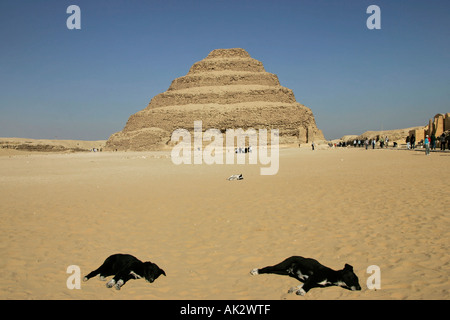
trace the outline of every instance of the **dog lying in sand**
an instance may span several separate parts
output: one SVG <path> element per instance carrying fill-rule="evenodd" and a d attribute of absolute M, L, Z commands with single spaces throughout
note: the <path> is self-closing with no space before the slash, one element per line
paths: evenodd
<path fill-rule="evenodd" d="M 304 284 L 292 288 L 287 292 L 291 293 L 294 292 L 298 295 L 304 295 L 312 288 L 317 287 L 338 286 L 350 290 L 361 290 L 356 274 L 353 271 L 353 266 L 346 264 L 345 265 L 344 269 L 336 271 L 324 266 L 314 259 L 297 256 L 293 256 L 276 265 L 267 267 L 260 269 L 254 269 L 250 272 L 252 275 L 268 273 L 290 276 L 304 283 Z"/>
<path fill-rule="evenodd" d="M 143 262 L 131 255 L 127 254 L 115 254 L 108 257 L 100 267 L 86 275 L 83 280 L 86 281 L 99 274 L 101 280 L 106 280 L 106 276 L 114 275 L 113 279 L 109 281 L 106 285 L 110 289 L 113 285 L 118 291 L 129 279 L 139 279 L 144 278 L 151 283 L 155 281 L 161 274 L 166 276 L 165 272 L 152 262 Z"/>

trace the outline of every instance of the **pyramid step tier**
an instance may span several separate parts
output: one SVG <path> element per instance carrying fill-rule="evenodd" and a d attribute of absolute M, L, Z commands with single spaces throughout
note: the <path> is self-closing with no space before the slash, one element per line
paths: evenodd
<path fill-rule="evenodd" d="M 281 85 L 278 78 L 275 74 L 264 72 L 233 71 L 224 71 L 204 72 L 191 74 L 175 79 L 167 91 L 180 90 L 190 88 L 209 86 L 214 86 L 245 85 L 254 85 L 277 86 Z"/>
<path fill-rule="evenodd" d="M 219 59 L 205 59 L 200 61 L 193 64 L 188 73 L 189 74 L 193 74 L 202 72 L 225 71 L 237 71 L 260 72 L 265 72 L 263 64 L 259 61 L 252 58 L 225 58 Z"/>
<path fill-rule="evenodd" d="M 158 127 L 164 130 L 171 132 L 177 129 L 185 129 L 192 132 L 194 128 L 194 122 L 202 120 L 203 131 L 211 128 L 220 130 L 224 132 L 228 129 L 237 128 L 241 128 L 245 130 L 249 128 L 259 129 L 266 128 L 279 129 L 281 134 L 296 135 L 300 127 L 307 128 L 308 126 L 315 125 L 314 117 L 310 109 L 305 106 L 298 103 L 288 103 L 255 101 L 257 102 L 229 104 L 192 104 L 172 106 L 150 109 L 145 109 L 132 115 L 124 128 L 123 132 L 138 130 L 153 127 Z"/>
<path fill-rule="evenodd" d="M 227 105 L 228 104 L 260 101 L 290 103 L 296 102 L 294 94 L 290 89 L 280 86 L 247 85 L 243 86 L 232 85 L 216 87 L 212 86 L 198 87 L 191 88 L 173 91 L 167 91 L 156 96 L 151 100 L 147 108 L 157 108 L 167 106 L 173 106 L 193 104 L 206 104 L 211 103 Z"/>

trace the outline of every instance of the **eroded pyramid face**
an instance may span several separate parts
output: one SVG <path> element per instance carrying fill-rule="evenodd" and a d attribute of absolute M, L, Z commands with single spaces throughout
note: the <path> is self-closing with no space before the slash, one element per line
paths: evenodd
<path fill-rule="evenodd" d="M 310 109 L 297 102 L 291 89 L 281 86 L 276 74 L 266 72 L 262 63 L 252 58 L 243 48 L 213 50 L 207 57 L 193 65 L 185 76 L 175 79 L 166 92 L 156 95 L 146 108 L 131 116 L 123 130 L 112 135 L 107 143 L 107 149 L 130 150 L 150 150 L 167 148 L 172 132 L 178 129 L 193 131 L 194 121 L 202 120 L 203 130 L 217 129 L 224 133 L 227 129 L 279 129 L 280 144 L 295 144 L 324 139 L 321 131 L 317 129 L 313 114 Z"/>

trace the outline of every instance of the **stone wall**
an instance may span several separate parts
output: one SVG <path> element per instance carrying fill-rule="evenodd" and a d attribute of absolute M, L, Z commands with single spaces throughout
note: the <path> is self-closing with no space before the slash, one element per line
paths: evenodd
<path fill-rule="evenodd" d="M 418 143 L 424 139 L 426 135 L 430 136 L 434 134 L 436 137 L 440 137 L 443 133 L 450 130 L 450 112 L 445 114 L 436 114 L 433 118 L 429 119 L 428 124 L 422 129 L 416 129 L 409 132 L 410 138 L 414 134 L 416 138 L 416 143 Z"/>

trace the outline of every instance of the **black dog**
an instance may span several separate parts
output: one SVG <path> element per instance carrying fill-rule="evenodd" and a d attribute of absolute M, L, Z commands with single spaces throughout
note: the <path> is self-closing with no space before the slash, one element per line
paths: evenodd
<path fill-rule="evenodd" d="M 276 265 L 267 267 L 260 269 L 253 269 L 250 273 L 253 275 L 266 273 L 270 273 L 290 276 L 304 283 L 304 284 L 290 289 L 288 293 L 296 292 L 297 295 L 304 295 L 312 288 L 316 287 L 339 286 L 351 290 L 361 290 L 358 280 L 358 278 L 353 271 L 353 266 L 346 264 L 343 270 L 336 271 L 324 266 L 314 259 L 297 256 L 293 256 Z"/>
<path fill-rule="evenodd" d="M 148 282 L 152 283 L 162 274 L 166 276 L 165 272 L 152 262 L 142 262 L 132 255 L 126 254 L 116 254 L 109 256 L 99 268 L 86 275 L 83 280 L 86 281 L 100 273 L 100 279 L 104 281 L 106 276 L 114 275 L 114 278 L 105 285 L 109 288 L 115 285 L 115 287 L 118 291 L 129 279 L 136 279 L 145 278 Z"/>

